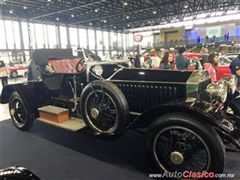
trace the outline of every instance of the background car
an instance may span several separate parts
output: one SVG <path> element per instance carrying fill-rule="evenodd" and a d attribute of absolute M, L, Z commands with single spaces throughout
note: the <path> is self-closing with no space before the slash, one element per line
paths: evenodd
<path fill-rule="evenodd" d="M 217 70 L 217 80 L 219 80 L 226 77 L 230 77 L 231 75 L 231 71 L 229 67 L 230 64 L 232 60 L 227 57 L 229 56 L 220 56 L 219 59 Z M 186 55 L 190 60 L 190 64 L 188 68 L 188 70 L 192 71 L 196 69 L 203 69 L 202 64 L 202 57 L 198 54 L 186 54 Z M 207 56 L 209 55 L 204 55 Z M 233 57 L 232 55 L 231 57 Z"/>
<path fill-rule="evenodd" d="M 238 56 L 239 55 L 240 55 L 239 53 L 228 53 L 226 54 L 225 54 L 221 57 L 224 57 L 232 61 L 233 60 L 237 58 Z"/>
<path fill-rule="evenodd" d="M 11 78 L 15 78 L 20 76 L 25 77 L 27 77 L 28 68 L 27 64 L 17 64 L 13 66 L 10 66 L 8 67 L 9 75 Z"/>

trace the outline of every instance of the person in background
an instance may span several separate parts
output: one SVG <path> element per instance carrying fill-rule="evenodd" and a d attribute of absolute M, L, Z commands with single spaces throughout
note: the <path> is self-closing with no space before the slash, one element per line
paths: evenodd
<path fill-rule="evenodd" d="M 202 46 L 200 53 L 201 55 L 208 54 L 208 50 L 206 46 Z"/>
<path fill-rule="evenodd" d="M 160 64 L 159 69 L 176 69 L 175 62 L 174 63 L 173 53 L 168 51 L 169 52 L 165 52 L 164 56 L 161 63 Z"/>
<path fill-rule="evenodd" d="M 226 42 L 228 42 L 230 37 L 230 33 L 229 32 L 227 33 Z"/>
<path fill-rule="evenodd" d="M 144 55 L 141 55 L 140 58 L 141 68 L 142 66 L 145 61 Z"/>
<path fill-rule="evenodd" d="M 2 82 L 2 87 L 6 86 L 8 83 L 8 71 L 6 66 L 4 62 L 0 60 L 0 78 Z"/>
<path fill-rule="evenodd" d="M 141 67 L 143 68 L 147 68 L 146 69 L 152 68 L 152 61 L 148 53 L 144 54 L 144 61 L 145 62 L 141 63 Z"/>
<path fill-rule="evenodd" d="M 151 67 L 154 69 L 158 69 L 161 61 L 161 59 L 160 59 L 156 50 L 155 49 L 152 53 L 150 59 L 151 57 L 152 63 Z"/>
<path fill-rule="evenodd" d="M 237 79 L 237 88 L 239 92 L 240 88 L 240 55 L 238 55 L 238 57 L 231 62 L 230 65 L 230 69 L 232 74 L 235 75 L 236 75 Z"/>
<path fill-rule="evenodd" d="M 182 47 L 179 49 L 179 54 L 180 55 L 176 56 L 176 66 L 178 70 L 187 70 L 190 63 L 188 58 L 185 56 L 184 55 L 185 49 L 186 48 Z"/>
<path fill-rule="evenodd" d="M 208 63 L 205 63 L 204 66 L 204 70 L 205 70 L 210 74 L 212 82 L 213 83 L 217 82 L 217 71 L 218 61 L 219 59 L 218 54 L 212 53 L 211 53 L 208 58 Z"/>
<path fill-rule="evenodd" d="M 130 54 L 128 58 L 129 60 L 129 66 L 131 66 L 132 67 L 134 63 L 134 59 L 133 55 Z"/>
<path fill-rule="evenodd" d="M 204 67 L 204 64 L 208 62 L 208 56 L 209 56 L 207 47 L 202 46 L 201 51 L 200 50 L 201 57 L 200 62 L 202 67 Z"/>
<path fill-rule="evenodd" d="M 197 38 L 197 44 L 200 44 L 201 40 L 201 37 L 199 35 Z"/>
<path fill-rule="evenodd" d="M 209 41 L 209 37 L 207 35 L 205 39 L 206 41 L 207 44 Z"/>
<path fill-rule="evenodd" d="M 133 61 L 134 67 L 137 68 L 141 68 L 141 64 L 139 55 L 136 55 Z"/>

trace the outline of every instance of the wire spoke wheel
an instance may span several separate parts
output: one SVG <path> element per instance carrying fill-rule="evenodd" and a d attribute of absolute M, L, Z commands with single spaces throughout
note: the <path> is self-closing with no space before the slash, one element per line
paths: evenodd
<path fill-rule="evenodd" d="M 221 138 L 217 132 L 207 123 L 192 114 L 176 112 L 163 115 L 154 120 L 148 129 L 146 136 L 146 143 L 149 155 L 152 161 L 158 170 L 162 172 L 182 172 L 186 171 L 199 172 L 205 171 L 207 172 L 222 173 L 224 169 L 225 159 L 225 147 Z"/>
<path fill-rule="evenodd" d="M 13 119 L 18 125 L 19 123 L 19 127 L 20 126 L 24 124 L 27 118 L 25 117 L 27 116 L 25 108 L 22 102 L 18 99 L 14 99 L 11 104 L 10 112 Z"/>
<path fill-rule="evenodd" d="M 176 170 L 179 171 L 189 170 L 197 172 L 202 171 L 206 171 L 209 169 L 210 159 L 210 155 L 208 147 L 203 139 L 198 135 L 194 132 L 189 129 L 179 126 L 169 127 L 164 129 L 158 133 L 154 140 L 153 149 L 154 147 L 154 154 L 160 166 L 164 168 L 167 171 L 171 172 Z"/>
<path fill-rule="evenodd" d="M 91 125 L 99 131 L 104 132 L 111 132 L 117 129 L 118 123 L 119 117 L 118 119 L 117 107 L 114 101 L 111 96 L 107 93 L 101 90 L 97 90 L 92 92 L 87 96 L 86 100 L 85 111 L 87 116 L 91 121 L 90 120 Z"/>
<path fill-rule="evenodd" d="M 17 92 L 13 92 L 10 98 L 9 103 L 9 110 L 13 123 L 18 129 L 27 131 L 28 130 L 32 127 L 34 119 L 34 118 L 31 113 L 26 107 L 24 103 L 24 102 L 21 97 Z"/>
<path fill-rule="evenodd" d="M 128 103 L 125 96 L 121 90 L 113 83 L 108 81 L 97 80 L 88 84 L 84 89 L 81 95 L 80 109 L 83 116 L 84 120 L 87 125 L 92 131 L 93 134 L 105 137 L 111 136 L 112 137 L 116 137 L 127 129 L 130 121 L 129 114 L 129 110 Z"/>

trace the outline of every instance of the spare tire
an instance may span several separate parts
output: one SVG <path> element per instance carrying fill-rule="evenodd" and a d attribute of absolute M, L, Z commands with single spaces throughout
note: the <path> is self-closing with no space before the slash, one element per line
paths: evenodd
<path fill-rule="evenodd" d="M 86 124 L 99 135 L 117 135 L 121 133 L 128 127 L 130 119 L 129 116 L 129 108 L 128 103 L 122 91 L 115 85 L 108 81 L 104 81 L 98 80 L 90 83 L 85 87 L 81 95 L 80 109 L 83 116 Z"/>

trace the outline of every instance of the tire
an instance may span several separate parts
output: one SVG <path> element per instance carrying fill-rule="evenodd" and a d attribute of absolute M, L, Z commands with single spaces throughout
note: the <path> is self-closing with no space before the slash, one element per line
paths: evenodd
<path fill-rule="evenodd" d="M 19 129 L 25 131 L 29 130 L 32 127 L 34 119 L 31 117 L 31 113 L 27 110 L 26 106 L 21 97 L 17 92 L 14 92 L 11 96 L 9 100 L 9 110 L 12 121 L 15 126 Z"/>
<path fill-rule="evenodd" d="M 81 95 L 81 102 L 80 109 L 82 114 L 84 118 L 85 123 L 93 130 L 94 130 L 94 134 L 101 135 L 117 135 L 121 133 L 126 129 L 129 124 L 129 109 L 127 101 L 124 95 L 120 89 L 112 83 L 107 81 L 93 81 L 85 87 Z"/>
<path fill-rule="evenodd" d="M 13 71 L 11 74 L 12 79 L 13 78 L 17 78 L 18 76 L 18 75 L 17 71 Z"/>
<path fill-rule="evenodd" d="M 224 169 L 225 159 L 225 149 L 222 141 L 220 137 L 213 128 L 206 124 L 201 123 L 197 118 L 188 114 L 173 113 L 164 115 L 156 119 L 150 126 L 147 132 L 147 141 L 146 143 L 149 156 L 151 160 L 160 172 L 176 172 L 174 171 L 182 172 L 186 170 L 196 172 L 200 172 L 204 171 L 218 173 L 222 173 Z M 197 156 L 199 158 L 196 160 Z"/>

